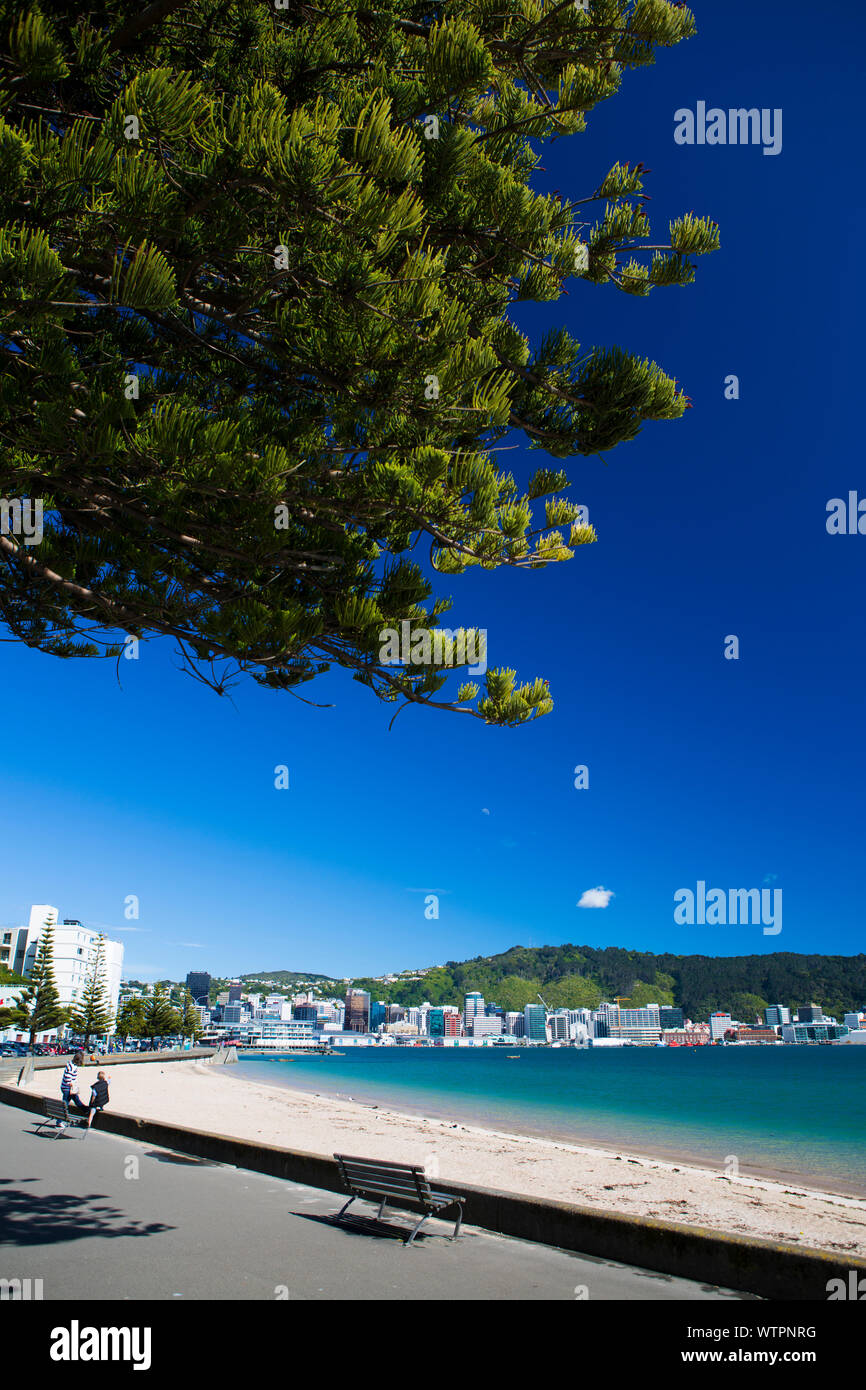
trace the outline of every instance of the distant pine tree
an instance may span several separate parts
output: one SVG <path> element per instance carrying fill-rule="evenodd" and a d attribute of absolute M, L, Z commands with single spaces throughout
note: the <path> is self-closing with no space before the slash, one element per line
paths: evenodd
<path fill-rule="evenodd" d="M 39 937 L 33 968 L 30 974 L 28 984 L 10 1011 L 12 1025 L 24 1029 L 29 1034 L 29 1045 L 33 1047 L 38 1033 L 49 1031 L 66 1021 L 67 1012 L 61 1004 L 54 974 L 54 939 L 52 926 L 45 926 Z"/>
<path fill-rule="evenodd" d="M 144 1002 L 144 1006 L 142 1023 L 144 1036 L 148 1038 L 153 1046 L 157 1038 L 175 1034 L 181 1030 L 181 1020 L 177 1012 L 171 1005 L 164 985 L 156 984 L 151 995 Z"/>
<path fill-rule="evenodd" d="M 190 991 L 185 989 L 182 996 L 181 1013 L 181 1031 L 184 1038 L 189 1037 L 193 1043 L 202 1030 L 200 1013 L 194 1004 Z"/>
<path fill-rule="evenodd" d="M 69 1021 L 76 1033 L 84 1034 L 84 1048 L 88 1048 L 91 1035 L 101 1036 L 111 1030 L 113 1018 L 105 977 L 104 936 L 100 934 L 81 998 L 71 1007 Z"/>

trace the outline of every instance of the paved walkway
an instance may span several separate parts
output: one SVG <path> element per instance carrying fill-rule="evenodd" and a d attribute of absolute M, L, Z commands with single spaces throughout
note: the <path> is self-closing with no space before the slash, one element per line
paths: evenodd
<path fill-rule="evenodd" d="M 731 1292 L 496 1235 L 468 1226 L 460 1241 L 448 1241 L 449 1223 L 430 1221 L 407 1250 L 400 1243 L 412 1217 L 399 1215 L 377 1224 L 373 1207 L 357 1202 L 341 1227 L 329 1220 L 342 1204 L 338 1195 L 176 1153 L 98 1131 L 71 1130 L 59 1138 L 33 1132 L 33 1115 L 0 1103 L 0 1278 L 42 1279 L 44 1300 L 144 1299 L 355 1300 L 575 1300 L 729 1300 L 743 1297 Z"/>

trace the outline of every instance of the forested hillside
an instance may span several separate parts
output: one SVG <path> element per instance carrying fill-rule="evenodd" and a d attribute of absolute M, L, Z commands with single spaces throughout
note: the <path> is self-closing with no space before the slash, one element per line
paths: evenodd
<path fill-rule="evenodd" d="M 627 996 L 633 1006 L 650 1002 L 681 1005 L 687 1017 L 705 1020 L 713 1010 L 724 1009 L 746 1021 L 768 1004 L 781 1003 L 794 1007 L 817 1001 L 827 1013 L 837 1016 L 866 1004 L 866 954 L 851 957 L 786 953 L 729 957 L 659 955 L 620 948 L 567 945 L 530 948 L 516 946 L 501 954 L 462 962 L 448 962 L 419 979 L 385 985 L 373 979 L 355 979 L 355 987 L 369 989 L 373 998 L 404 1003 L 461 1003 L 465 991 L 477 990 L 506 1009 L 521 1009 L 541 993 L 549 1007 L 593 1007 L 616 996 Z"/>

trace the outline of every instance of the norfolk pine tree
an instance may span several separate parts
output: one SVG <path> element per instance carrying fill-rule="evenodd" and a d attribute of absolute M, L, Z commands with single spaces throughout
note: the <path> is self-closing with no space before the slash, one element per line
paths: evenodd
<path fill-rule="evenodd" d="M 100 935 L 97 940 L 94 956 L 88 973 L 81 1000 L 76 1002 L 70 1010 L 69 1022 L 75 1032 L 83 1035 L 83 1046 L 87 1050 L 92 1033 L 98 1036 L 111 1032 L 113 1018 L 105 978 L 104 947 L 105 936 Z"/>
<path fill-rule="evenodd" d="M 557 300 L 568 283 L 640 296 L 694 279 L 693 258 L 719 246 L 716 224 L 688 213 L 652 242 L 640 163 L 589 174 L 574 201 L 530 188 L 543 143 L 585 131 L 588 111 L 617 92 L 625 72 L 696 32 L 690 10 L 667 0 L 366 0 L 162 0 L 143 8 L 126 0 L 0 1 L 0 353 L 0 496 L 44 499 L 44 538 L 37 546 L 0 534 L 0 616 L 12 637 L 54 655 L 120 655 L 125 637 L 173 637 L 187 669 L 222 693 L 239 674 L 292 693 L 331 666 L 344 667 L 385 701 L 435 703 L 497 724 L 516 725 L 552 708 L 548 684 L 502 667 L 438 700 L 448 665 L 392 666 L 380 658 L 384 628 L 435 627 L 451 605 L 438 582 L 471 566 L 539 569 L 597 538 L 567 491 L 568 473 L 548 459 L 523 486 L 499 466 L 497 448 L 508 433 L 556 461 L 599 454 L 635 437 L 644 422 L 680 417 L 689 401 L 662 368 L 616 347 L 584 347 L 559 328 L 532 345 L 508 318 L 515 302 Z M 446 638 L 445 663 L 469 664 Z"/>
<path fill-rule="evenodd" d="M 125 1040 L 131 1037 L 138 1038 L 146 1036 L 145 1012 L 145 1002 L 139 998 L 131 998 L 124 1001 L 119 1007 L 116 1025 L 116 1033 Z"/>
<path fill-rule="evenodd" d="M 33 967 L 27 985 L 10 1011 L 12 1024 L 28 1032 L 29 1047 L 33 1047 L 38 1033 L 48 1031 L 59 1026 L 66 1021 L 67 1012 L 61 1005 L 54 975 L 53 948 L 53 928 L 44 927 L 39 937 Z"/>
<path fill-rule="evenodd" d="M 155 984 L 153 992 L 144 1002 L 142 1017 L 143 1036 L 149 1038 L 152 1048 L 157 1038 L 176 1033 L 181 1025 L 180 1017 L 170 1003 L 164 986 Z"/>
<path fill-rule="evenodd" d="M 192 1044 L 196 1042 L 196 1037 L 201 1034 L 201 1017 L 193 1001 L 191 994 L 187 988 L 183 990 L 181 1005 L 181 1033 L 184 1038 L 189 1037 Z"/>

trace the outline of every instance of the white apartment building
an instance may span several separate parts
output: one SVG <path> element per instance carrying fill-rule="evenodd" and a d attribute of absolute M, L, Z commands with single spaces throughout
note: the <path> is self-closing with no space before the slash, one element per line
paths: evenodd
<path fill-rule="evenodd" d="M 732 1016 L 728 1013 L 720 1011 L 711 1014 L 709 1022 L 711 1042 L 715 1042 L 719 1040 L 723 1040 L 726 1032 L 732 1027 Z"/>
<path fill-rule="evenodd" d="M 9 933 L 13 939 L 9 944 L 12 949 L 11 960 L 2 962 L 28 979 L 32 970 L 41 933 L 47 925 L 54 928 L 54 974 L 61 1004 L 66 1007 L 80 1000 L 96 953 L 99 933 L 86 927 L 76 919 L 59 919 L 58 909 L 45 903 L 31 906 L 29 926 L 0 931 L 0 943 Z M 116 1016 L 119 1000 L 124 949 L 123 943 L 105 938 L 103 944 L 104 980 L 111 1010 Z"/>
<path fill-rule="evenodd" d="M 653 1003 L 637 1008 L 622 1008 L 618 1005 L 603 1002 L 597 1010 L 593 1012 L 593 1022 L 602 1027 L 594 1029 L 596 1036 L 636 1043 L 649 1044 L 660 1042 L 662 1033 L 659 1004 Z"/>

